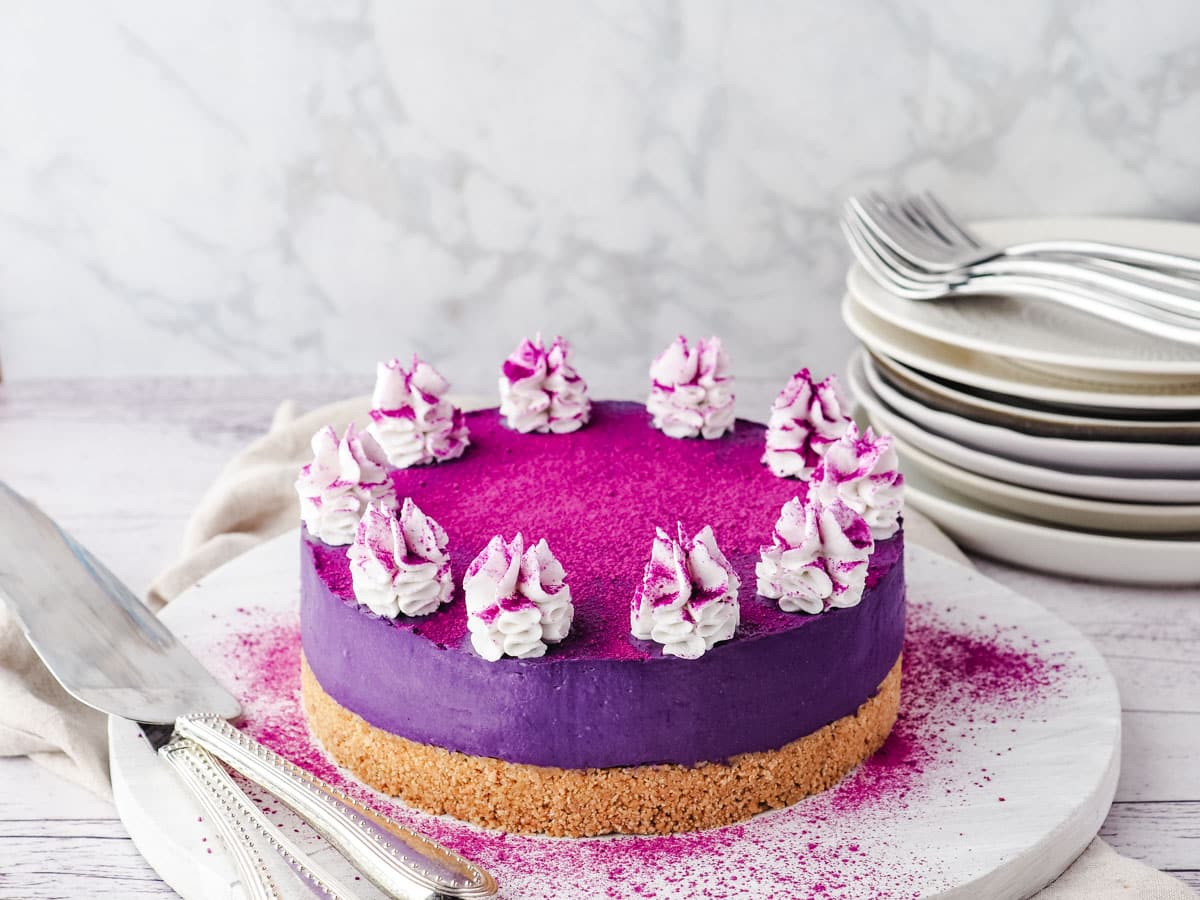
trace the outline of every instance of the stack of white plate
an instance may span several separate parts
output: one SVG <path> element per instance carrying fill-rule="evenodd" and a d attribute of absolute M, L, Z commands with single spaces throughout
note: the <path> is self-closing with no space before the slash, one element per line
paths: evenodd
<path fill-rule="evenodd" d="M 842 315 L 864 346 L 850 362 L 848 379 L 863 418 L 895 438 L 908 484 L 908 500 L 969 549 L 1025 566 L 1076 577 L 1159 584 L 1200 582 L 1200 348 L 1151 337 L 1037 299 L 996 296 L 912 302 L 892 295 L 856 266 L 850 270 Z M 1054 235 L 1119 242 L 1200 256 L 1200 226 L 1143 220 L 1088 219 L 992 222 L 976 228 L 987 241 L 1002 244 Z"/>

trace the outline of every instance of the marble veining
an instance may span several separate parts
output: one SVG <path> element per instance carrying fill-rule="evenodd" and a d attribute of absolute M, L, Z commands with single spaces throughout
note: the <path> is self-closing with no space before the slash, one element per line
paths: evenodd
<path fill-rule="evenodd" d="M 599 397 L 642 392 L 648 360 L 676 333 L 722 334 L 744 385 L 739 413 L 750 416 L 803 363 L 819 375 L 843 365 L 853 341 L 837 319 L 847 257 L 832 216 L 839 198 L 860 186 L 936 187 L 969 215 L 1124 213 L 1187 218 L 1198 211 L 1200 168 L 1192 146 L 1200 127 L 1200 5 L 1166 0 L 1133 17 L 1119 0 L 1020 0 L 1009 4 L 755 2 L 637 3 L 630 0 L 528 0 L 516 5 L 440 0 L 352 2 L 73 3 L 63 1 L 7 5 L 0 47 L 0 355 L 8 378 L 50 375 L 360 373 L 367 390 L 375 360 L 419 351 L 464 390 L 491 390 L 500 361 L 519 338 L 539 329 L 572 337 L 579 367 Z"/>

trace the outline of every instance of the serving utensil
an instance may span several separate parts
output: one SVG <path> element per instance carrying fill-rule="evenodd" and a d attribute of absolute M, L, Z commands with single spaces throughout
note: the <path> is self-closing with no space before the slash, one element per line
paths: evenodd
<path fill-rule="evenodd" d="M 159 754 L 176 772 L 202 807 L 228 849 L 241 883 L 252 900 L 273 900 L 299 892 L 289 889 L 298 878 L 308 890 L 335 900 L 351 900 L 357 893 L 348 888 L 299 847 L 297 843 L 259 809 L 233 780 L 225 769 L 202 747 L 190 739 L 173 736 L 160 746 L 152 728 L 143 730 Z"/>
<path fill-rule="evenodd" d="M 104 712 L 138 722 L 149 740 L 178 771 L 218 822 L 254 897 L 280 896 L 278 880 L 264 863 L 259 844 L 242 853 L 243 842 L 263 841 L 328 896 L 354 897 L 267 821 L 213 760 L 213 756 L 284 801 L 385 893 L 406 900 L 430 900 L 441 897 L 481 898 L 496 893 L 496 882 L 486 871 L 435 842 L 404 827 L 311 775 L 236 729 L 227 720 L 241 713 L 237 702 L 113 573 L 34 505 L 0 481 L 0 596 L 12 606 L 32 646 L 57 680 L 77 699 Z"/>

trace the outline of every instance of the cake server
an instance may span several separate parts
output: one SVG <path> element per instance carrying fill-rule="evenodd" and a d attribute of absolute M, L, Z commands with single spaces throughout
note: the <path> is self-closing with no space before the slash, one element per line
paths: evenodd
<path fill-rule="evenodd" d="M 39 509 L 0 480 L 0 595 L 14 610 L 29 641 L 55 678 L 77 699 L 108 714 L 135 721 L 209 809 L 225 809 L 225 825 L 250 841 L 252 832 L 262 835 L 246 806 L 257 810 L 237 787 L 231 794 L 210 754 L 278 797 L 295 811 L 385 893 L 403 900 L 431 900 L 442 897 L 477 898 L 495 894 L 497 883 L 485 870 L 429 839 L 406 828 L 311 775 L 239 731 L 227 720 L 240 714 L 239 704 L 115 575 Z M 315 866 L 292 865 L 323 893 L 339 894 Z M 266 842 L 286 858 L 290 851 L 269 833 Z M 272 896 L 270 877 L 259 879 L 262 896 Z M 237 862 L 237 839 L 229 849 Z"/>

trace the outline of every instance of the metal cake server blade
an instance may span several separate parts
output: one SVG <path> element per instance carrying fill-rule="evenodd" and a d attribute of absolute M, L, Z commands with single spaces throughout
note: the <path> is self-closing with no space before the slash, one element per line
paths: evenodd
<path fill-rule="evenodd" d="M 62 686 L 83 703 L 116 716 L 150 724 L 171 724 L 180 714 L 204 710 L 230 719 L 240 715 L 240 705 L 178 641 L 172 633 L 141 601 L 87 550 L 27 500 L 0 481 L 0 593 L 14 609 L 35 651 Z"/>
<path fill-rule="evenodd" d="M 429 900 L 440 897 L 480 898 L 495 894 L 498 885 L 489 873 L 469 861 L 340 792 L 243 734 L 225 720 L 240 714 L 239 704 L 115 575 L 39 509 L 0 480 L 0 595 L 14 610 L 32 646 L 67 692 L 91 707 L 141 724 L 147 736 L 210 811 L 225 810 L 228 833 L 253 842 L 252 830 L 286 858 L 296 848 L 280 845 L 278 832 L 259 830 L 253 805 L 240 789 L 229 791 L 209 753 L 287 803 L 385 893 L 406 900 Z M 329 896 L 345 896 L 331 877 L 308 859 L 293 867 Z M 258 865 L 259 892 L 255 897 L 279 896 L 277 887 Z"/>

